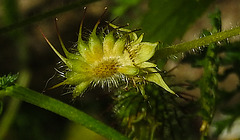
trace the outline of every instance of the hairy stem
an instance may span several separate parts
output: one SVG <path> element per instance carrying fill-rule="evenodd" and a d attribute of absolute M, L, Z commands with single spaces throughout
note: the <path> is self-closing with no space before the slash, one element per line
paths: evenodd
<path fill-rule="evenodd" d="M 192 41 L 186 42 L 180 44 L 174 45 L 168 47 L 160 48 L 159 51 L 161 53 L 161 57 L 165 57 L 171 55 L 175 55 L 179 53 L 183 53 L 189 51 L 190 51 L 199 47 L 207 45 L 211 43 L 217 42 L 221 41 L 230 37 L 236 36 L 240 34 L 240 27 L 238 27 L 225 31 L 210 35 L 211 36 L 206 36 Z"/>

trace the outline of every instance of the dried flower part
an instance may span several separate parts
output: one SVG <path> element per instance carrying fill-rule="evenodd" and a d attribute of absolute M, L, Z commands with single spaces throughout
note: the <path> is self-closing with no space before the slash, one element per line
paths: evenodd
<path fill-rule="evenodd" d="M 164 81 L 161 76 L 155 68 L 156 64 L 147 61 L 154 55 L 156 46 L 158 45 L 158 42 L 154 43 L 142 42 L 143 34 L 138 37 L 136 33 L 124 28 L 119 27 L 109 22 L 109 26 L 114 29 L 107 32 L 103 30 L 102 33 L 97 34 L 96 31 L 100 22 L 100 20 L 97 22 L 92 32 L 89 37 L 88 41 L 84 41 L 82 38 L 82 29 L 83 19 L 80 26 L 79 37 L 77 43 L 77 49 L 78 53 L 74 54 L 67 51 L 58 32 L 58 36 L 66 57 L 62 56 L 53 46 L 43 34 L 45 39 L 52 49 L 67 66 L 68 67 L 65 71 L 64 76 L 66 80 L 54 86 L 53 88 L 66 84 L 75 86 L 73 93 L 73 98 L 80 96 L 90 85 L 94 86 L 99 85 L 103 88 L 105 87 L 109 88 L 114 87 L 118 88 L 121 84 L 125 83 L 128 85 L 129 81 L 131 80 L 135 87 L 139 87 L 142 89 L 141 83 L 152 82 L 160 86 L 169 92 L 174 94 L 174 92 L 168 87 Z M 140 90 L 143 94 L 144 90 Z"/>

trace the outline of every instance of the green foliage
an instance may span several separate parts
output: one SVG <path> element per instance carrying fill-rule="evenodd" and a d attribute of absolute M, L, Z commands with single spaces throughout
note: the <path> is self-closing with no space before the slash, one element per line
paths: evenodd
<path fill-rule="evenodd" d="M 218 69 L 223 60 L 228 65 L 233 63 L 233 68 L 226 71 L 225 76 L 233 72 L 239 73 L 239 66 L 234 64 L 239 64 L 239 62 L 232 63 L 232 61 L 239 61 L 239 48 L 233 51 L 231 50 L 230 43 L 226 43 L 224 35 L 229 35 L 236 31 L 229 31 L 217 33 L 221 31 L 221 14 L 219 10 L 216 10 L 213 14 L 209 15 L 213 27 L 211 31 L 203 30 L 203 33 L 200 39 L 160 49 L 159 53 L 167 52 L 167 56 L 170 54 L 175 54 L 193 49 L 199 49 L 198 46 L 203 46 L 201 56 L 194 59 L 187 57 L 185 59 L 190 60 L 191 65 L 205 68 L 204 69 L 204 75 L 200 80 L 190 83 L 194 88 L 195 84 L 201 89 L 201 98 L 195 102 L 180 102 L 178 98 L 170 97 L 167 95 L 163 95 L 162 91 L 154 88 L 150 86 L 146 87 L 146 95 L 148 95 L 147 101 L 134 91 L 118 93 L 115 99 L 115 108 L 114 108 L 121 125 L 125 127 L 125 132 L 129 137 L 139 139 L 153 139 L 157 138 L 166 139 L 193 139 L 198 137 L 202 137 L 202 139 L 209 138 L 209 128 L 211 125 L 215 114 L 215 110 L 221 108 L 222 113 L 229 116 L 227 118 L 213 123 L 217 126 L 217 131 L 214 133 L 216 138 L 225 128 L 230 127 L 239 116 L 238 110 L 239 106 L 235 104 L 232 109 L 218 103 L 226 103 L 236 95 L 234 93 L 230 94 L 223 91 L 219 91 L 218 86 L 218 81 L 223 81 L 226 77 L 219 78 Z M 189 122 L 193 123 L 196 116 L 200 116 L 202 118 L 201 123 L 201 127 L 197 128 L 191 128 Z M 222 59 L 219 58 L 219 52 L 226 52 L 226 56 Z M 239 92 L 239 86 L 236 92 L 235 93 Z M 215 39 L 220 40 L 216 43 Z M 176 92 L 181 96 L 183 94 Z M 210 44 L 206 44 L 207 41 Z M 189 114 L 185 112 L 189 112 Z M 194 110 L 196 111 L 189 111 Z"/>
<path fill-rule="evenodd" d="M 239 44 L 240 42 L 231 43 L 226 40 L 217 43 L 213 43 L 202 48 L 202 53 L 195 56 L 189 56 L 185 58 L 185 63 L 186 60 L 194 66 L 200 67 L 204 67 L 204 73 L 202 77 L 199 81 L 191 82 L 197 84 L 197 87 L 200 87 L 201 91 L 201 97 L 199 101 L 201 107 L 198 114 L 200 115 L 205 122 L 202 125 L 204 126 L 202 130 L 202 139 L 217 138 L 225 128 L 226 129 L 230 130 L 233 123 L 240 117 L 239 110 L 239 106 L 238 102 L 233 105 L 227 105 L 233 98 L 239 95 L 240 88 L 239 85 L 232 91 L 227 91 L 219 88 L 218 83 L 222 82 L 231 74 L 236 74 L 239 79 L 240 73 L 239 65 L 240 61 Z M 211 23 L 213 27 L 211 31 L 203 30 L 202 36 L 209 36 L 212 34 L 217 34 L 217 32 L 221 31 L 221 16 L 220 11 L 216 10 L 213 14 L 210 15 Z M 212 126 L 216 127 L 216 130 L 211 138 L 209 135 L 208 129 Z M 218 113 L 227 117 L 219 119 L 214 120 L 216 109 Z M 223 74 L 218 74 L 220 65 L 222 67 L 227 67 Z M 224 57 L 219 55 L 225 53 Z M 230 64 L 231 68 L 227 68 Z"/>
<path fill-rule="evenodd" d="M 177 38 L 181 38 L 190 25 L 203 14 L 214 0 L 153 0 L 149 1 L 133 0 L 115 0 L 112 16 L 120 15 L 122 19 L 128 16 L 130 23 L 134 22 L 139 25 L 139 20 L 143 19 L 140 26 L 145 34 L 144 39 L 150 41 L 163 41 L 158 50 L 155 56 L 152 60 L 157 62 L 160 69 L 164 66 L 169 56 L 194 50 L 197 50 L 202 53 L 195 55 L 186 55 L 183 62 L 187 62 L 194 66 L 202 67 L 204 70 L 204 74 L 201 80 L 193 81 L 177 85 L 171 85 L 171 80 L 175 79 L 171 76 L 168 80 L 169 74 L 162 71 L 157 71 L 162 74 L 164 79 L 167 79 L 170 87 L 179 95 L 179 97 L 169 94 L 152 84 L 145 87 L 147 98 L 144 98 L 135 88 L 116 92 L 113 97 L 114 102 L 113 107 L 116 118 L 121 129 L 129 138 L 142 140 L 149 139 L 186 139 L 211 138 L 207 128 L 215 125 L 216 129 L 212 138 L 217 139 L 224 129 L 231 127 L 240 115 L 239 111 L 240 105 L 238 102 L 232 105 L 228 105 L 234 98 L 239 96 L 240 90 L 240 86 L 238 82 L 237 88 L 232 91 L 228 91 L 218 88 L 217 83 L 225 80 L 231 74 L 236 74 L 240 80 L 240 42 L 231 43 L 226 41 L 227 38 L 240 34 L 240 27 L 234 28 L 230 30 L 221 32 L 221 14 L 219 10 L 210 16 L 212 25 L 211 31 L 204 30 L 202 38 L 188 42 L 170 46 L 165 45 L 170 44 Z M 82 125 L 110 139 L 128 139 L 115 130 L 96 120 L 75 108 L 40 93 L 18 86 L 14 86 L 18 75 L 13 75 L 9 74 L 0 78 L 0 95 L 13 97 L 53 112 L 57 114 Z M 5 11 L 1 15 L 6 26 L 0 28 L 0 34 L 5 34 L 7 32 L 35 23 L 52 16 L 78 8 L 81 8 L 98 0 L 77 0 L 68 4 L 59 7 L 21 20 L 18 10 L 18 5 L 16 0 L 4 0 L 2 4 Z M 184 93 L 186 89 L 191 89 L 197 87 L 201 87 L 201 98 L 198 100 Z M 219 120 L 214 120 L 215 110 L 227 116 Z M 217 73 L 219 66 L 227 68 L 222 75 Z M 206 125 L 207 127 L 203 129 L 201 134 L 199 130 L 201 125 Z M 0 101 L 0 115 L 3 109 L 3 103 Z M 135 11 L 136 18 L 131 17 L 131 11 Z M 38 79 L 34 79 L 38 85 L 42 82 Z M 142 10 L 141 6 L 149 6 Z M 219 56 L 224 53 L 224 57 Z M 16 41 L 17 37 L 12 40 Z M 89 106 L 93 105 L 92 101 Z M 204 124 L 201 123 L 204 119 Z"/>
<path fill-rule="evenodd" d="M 135 6 L 141 2 L 141 0 L 115 0 L 115 6 L 112 10 L 112 15 L 115 16 L 123 16 L 127 11 L 128 10 L 131 8 L 135 8 L 133 7 Z"/>
<path fill-rule="evenodd" d="M 221 89 L 218 89 L 218 93 L 216 96 L 217 100 L 216 101 L 216 106 L 219 111 L 226 116 L 225 118 L 221 119 L 218 121 L 214 121 L 213 125 L 215 125 L 217 129 L 214 135 L 216 137 L 225 129 L 231 129 L 232 124 L 237 120 L 240 116 L 239 110 L 240 104 L 237 102 L 232 105 L 227 105 L 233 99 L 239 96 L 240 91 L 240 87 L 239 82 L 237 86 L 233 91 L 229 91 Z M 237 77 L 240 78 L 240 71 L 239 67 L 240 61 L 240 50 L 239 48 L 240 42 L 237 42 L 233 43 L 227 43 L 224 48 L 220 48 L 220 53 L 224 52 L 226 54 L 225 57 L 221 58 L 220 61 L 220 65 L 223 66 L 227 66 L 232 65 L 232 67 L 226 69 L 223 74 L 219 75 L 218 76 L 218 81 L 221 82 L 225 80 L 231 74 L 236 74 Z"/>
<path fill-rule="evenodd" d="M 1 77 L 0 78 L 0 90 L 5 89 L 10 86 L 14 85 L 16 80 L 17 80 L 18 76 L 18 74 L 7 74 L 9 75 L 5 75 Z"/>
<path fill-rule="evenodd" d="M 7 24 L 9 24 L 13 23 L 18 20 L 19 16 L 18 15 L 18 6 L 16 0 L 3 0 L 1 4 L 2 4 L 4 9 L 3 20 L 7 26 Z"/>
<path fill-rule="evenodd" d="M 165 43 L 170 43 L 176 39 L 182 37 L 182 36 L 191 24 L 201 15 L 214 0 L 151 0 L 149 3 L 149 10 L 142 22 L 142 26 L 143 30 L 146 34 L 146 38 L 151 41 L 153 40 L 157 40 L 161 41 Z"/>
<path fill-rule="evenodd" d="M 222 107 L 221 109 L 222 113 L 226 115 L 227 116 L 223 119 L 222 119 L 219 121 L 214 122 L 214 126 L 215 125 L 217 129 L 214 135 L 216 137 L 218 137 L 224 129 L 231 130 L 231 128 L 234 123 L 240 116 L 239 110 L 240 104 L 238 103 L 233 106 L 231 107 Z"/>
<path fill-rule="evenodd" d="M 77 8 L 82 7 L 87 4 L 92 3 L 98 0 L 79 0 L 81 1 L 76 1 L 69 4 L 52 10 L 47 12 L 36 15 L 33 16 L 23 20 L 12 23 L 10 25 L 0 28 L 0 34 L 3 33 L 18 29 L 18 28 L 26 26 L 42 20 L 46 18 L 51 17 L 60 13 L 66 12 Z M 11 4 L 9 6 L 11 6 L 12 2 Z M 8 6 L 8 2 L 7 5 Z"/>

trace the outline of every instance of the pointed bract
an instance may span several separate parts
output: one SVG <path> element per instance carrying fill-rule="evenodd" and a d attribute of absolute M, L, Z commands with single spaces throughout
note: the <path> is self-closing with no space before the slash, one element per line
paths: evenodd
<path fill-rule="evenodd" d="M 160 86 L 166 90 L 167 91 L 173 94 L 175 94 L 174 91 L 171 90 L 164 81 L 159 73 L 155 73 L 158 72 L 156 70 L 152 68 L 148 68 L 149 71 L 154 73 L 149 74 L 146 76 L 146 80 L 154 83 Z"/>

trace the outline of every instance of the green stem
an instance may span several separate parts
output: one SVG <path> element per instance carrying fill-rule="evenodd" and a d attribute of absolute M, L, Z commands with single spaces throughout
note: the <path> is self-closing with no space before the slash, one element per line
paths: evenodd
<path fill-rule="evenodd" d="M 183 53 L 197 48 L 203 46 L 207 45 L 211 43 L 218 42 L 233 36 L 236 36 L 240 34 L 240 27 L 238 27 L 225 31 L 221 32 L 208 36 L 203 37 L 192 41 L 186 42 L 180 44 L 174 45 L 168 47 L 160 48 L 159 50 L 160 54 L 162 51 L 161 57 L 165 57 L 171 55 L 175 55 L 179 53 Z"/>
<path fill-rule="evenodd" d="M 14 30 L 15 29 L 22 27 L 35 22 L 40 21 L 45 18 L 53 16 L 57 14 L 71 10 L 85 5 L 96 1 L 98 0 L 79 0 L 79 1 L 72 3 L 63 7 L 58 8 L 51 11 L 34 16 L 18 22 L 12 24 L 5 27 L 0 28 L 0 34 L 3 33 Z"/>
<path fill-rule="evenodd" d="M 59 115 L 67 118 L 70 120 L 80 124 L 93 131 L 109 139 L 120 140 L 125 140 L 129 139 L 127 138 L 115 130 L 88 115 L 81 111 L 73 107 L 62 102 L 52 98 L 39 93 L 29 89 L 17 85 L 15 86 L 8 87 L 5 91 L 0 91 L 0 95 L 7 96 L 15 97 L 16 98 L 35 105 L 45 109 L 53 112 Z"/>

